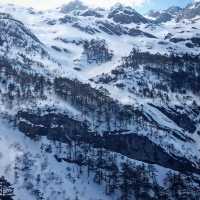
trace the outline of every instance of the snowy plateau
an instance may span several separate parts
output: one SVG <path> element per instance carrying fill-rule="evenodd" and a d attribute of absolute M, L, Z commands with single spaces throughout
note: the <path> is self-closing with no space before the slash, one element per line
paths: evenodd
<path fill-rule="evenodd" d="M 186 200 L 200 200 L 200 16 L 200 2 L 195 2 L 183 8 L 177 7 L 171 7 L 162 11 L 150 11 L 147 15 L 142 15 L 132 8 L 118 4 L 109 9 L 97 8 L 90 8 L 77 0 L 60 7 L 44 11 L 40 11 L 11 4 L 0 4 L 0 177 L 0 192 L 6 179 L 14 191 L 10 190 L 7 196 L 1 192 L 0 199 L 29 200 Z"/>

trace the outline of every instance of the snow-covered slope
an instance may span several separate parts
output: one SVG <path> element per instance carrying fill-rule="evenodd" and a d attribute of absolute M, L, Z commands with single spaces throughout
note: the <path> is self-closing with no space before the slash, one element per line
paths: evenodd
<path fill-rule="evenodd" d="M 200 166 L 200 97 L 200 59 L 199 55 L 200 45 L 200 21 L 197 17 L 189 19 L 183 18 L 177 20 L 181 12 L 186 9 L 171 8 L 162 13 L 170 14 L 169 20 L 150 20 L 144 17 L 131 8 L 118 5 L 108 10 L 99 8 L 93 9 L 86 7 L 78 0 L 63 7 L 41 12 L 13 5 L 2 5 L 0 17 L 0 95 L 1 127 L 0 131 L 1 171 L 14 185 L 16 189 L 16 199 L 80 199 L 133 199 L 162 199 L 164 194 L 170 199 L 177 199 L 186 195 L 185 187 L 191 187 L 187 195 L 198 195 L 194 198 L 199 199 L 199 193 L 195 192 L 199 182 Z M 181 188 L 175 186 L 177 196 L 170 190 L 173 176 L 177 176 L 184 184 L 179 183 Z M 126 181 L 130 177 L 130 185 L 126 186 Z M 134 174 L 141 173 L 140 179 Z M 9 159 L 5 159 L 7 150 Z M 138 189 L 134 184 L 140 185 Z"/>
<path fill-rule="evenodd" d="M 48 199 L 74 199 L 79 198 L 87 200 L 90 199 L 97 199 L 101 198 L 112 199 L 105 195 L 103 188 L 93 182 L 93 173 L 88 179 L 87 170 L 83 168 L 83 173 L 80 172 L 80 167 L 74 164 L 67 163 L 63 161 L 62 163 L 56 160 L 56 154 L 61 155 L 56 148 L 56 144 L 43 138 L 39 141 L 34 141 L 25 136 L 10 125 L 5 120 L 1 120 L 1 127 L 0 131 L 1 135 L 0 140 L 0 148 L 1 156 L 0 173 L 5 176 L 14 184 L 16 199 Z M 65 150 L 61 150 L 64 156 L 66 154 Z M 63 143 L 61 148 L 65 149 L 66 147 Z"/>

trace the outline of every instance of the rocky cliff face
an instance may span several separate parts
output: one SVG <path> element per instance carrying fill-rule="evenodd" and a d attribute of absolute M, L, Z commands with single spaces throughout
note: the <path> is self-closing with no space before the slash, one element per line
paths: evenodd
<path fill-rule="evenodd" d="M 123 134 L 122 131 L 113 131 L 112 134 L 100 136 L 97 132 L 91 132 L 90 128 L 86 122 L 77 121 L 64 114 L 51 111 L 44 115 L 40 115 L 41 111 L 34 113 L 29 113 L 32 111 L 26 111 L 24 112 L 19 112 L 17 116 L 17 125 L 21 131 L 31 138 L 36 138 L 39 136 L 47 136 L 48 139 L 60 141 L 65 143 L 80 142 L 86 143 L 91 145 L 96 148 L 104 148 L 110 151 L 120 153 L 128 157 L 133 159 L 138 160 L 152 164 L 157 164 L 162 166 L 168 168 L 182 172 L 186 173 L 191 172 L 199 174 L 200 172 L 199 166 L 196 168 L 190 161 L 185 158 L 182 158 L 172 154 L 171 155 L 155 143 L 144 136 L 140 136 L 135 133 L 127 134 Z"/>
<path fill-rule="evenodd" d="M 200 4 L 199 2 L 195 2 L 189 5 L 184 9 L 183 10 L 180 14 L 178 18 L 179 19 L 191 19 L 199 16 L 200 14 Z"/>
<path fill-rule="evenodd" d="M 114 21 L 118 23 L 124 24 L 137 23 L 147 23 L 151 21 L 147 19 L 138 13 L 133 9 L 129 7 L 124 7 L 124 6 L 119 4 L 118 6 L 112 8 L 108 16 L 109 19 L 110 17 Z"/>

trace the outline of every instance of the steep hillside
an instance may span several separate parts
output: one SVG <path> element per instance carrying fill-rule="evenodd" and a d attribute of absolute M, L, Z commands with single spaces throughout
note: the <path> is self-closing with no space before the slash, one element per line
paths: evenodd
<path fill-rule="evenodd" d="M 0 21 L 0 158 L 0 176 L 4 175 L 13 185 L 15 189 L 15 199 L 25 200 L 46 199 L 96 200 L 103 199 L 134 199 L 138 200 L 151 199 L 199 199 L 200 167 L 200 70 L 199 62 L 200 35 L 198 14 L 194 16 L 180 18 L 187 9 L 194 9 L 198 3 L 189 6 L 183 9 L 176 7 L 170 8 L 160 13 L 151 13 L 151 20 L 138 13 L 132 8 L 121 5 L 114 6 L 109 10 L 99 8 L 95 9 L 87 7 L 81 1 L 76 1 L 52 10 L 40 12 L 34 10 L 13 5 L 1 6 Z"/>

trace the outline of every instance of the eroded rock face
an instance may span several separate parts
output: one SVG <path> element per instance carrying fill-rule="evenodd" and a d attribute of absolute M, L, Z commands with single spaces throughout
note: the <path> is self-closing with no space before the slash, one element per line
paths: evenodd
<path fill-rule="evenodd" d="M 113 20 L 114 21 L 118 23 L 126 24 L 135 23 L 147 23 L 151 21 L 147 19 L 138 13 L 133 9 L 129 7 L 123 7 L 122 5 L 118 5 L 118 6 L 112 9 L 108 16 L 108 18 L 112 18 Z"/>
<path fill-rule="evenodd" d="M 136 36 L 144 36 L 150 38 L 157 38 L 155 36 L 146 32 L 144 32 L 140 30 L 132 28 L 128 31 L 128 35 L 135 37 Z"/>
<path fill-rule="evenodd" d="M 77 121 L 71 118 L 66 114 L 53 112 L 46 112 L 43 114 L 40 112 L 20 111 L 17 116 L 17 125 L 20 131 L 24 132 L 28 136 L 32 138 L 39 136 L 47 136 L 48 139 L 52 140 L 61 141 L 65 143 L 69 143 L 72 141 L 77 141 L 93 145 L 96 148 L 104 148 L 110 151 L 116 152 L 134 159 L 152 164 L 156 164 L 179 171 L 184 172 L 189 172 L 200 173 L 200 169 L 194 166 L 190 161 L 185 158 L 174 155 L 168 153 L 163 149 L 144 136 L 140 136 L 134 133 L 130 134 L 124 134 L 116 133 L 100 135 L 99 134 L 90 132 L 89 128 L 86 122 Z"/>
<path fill-rule="evenodd" d="M 83 122 L 78 121 L 71 118 L 69 118 L 67 114 L 56 113 L 51 111 L 45 114 L 37 113 L 29 111 L 19 111 L 17 115 L 17 125 L 19 128 L 19 130 L 26 134 L 28 136 L 32 138 L 34 138 L 38 136 L 47 136 L 47 138 L 51 140 L 55 140 L 65 142 L 69 142 L 73 139 L 78 139 L 79 136 L 83 134 L 87 134 L 88 130 L 87 124 Z"/>
<path fill-rule="evenodd" d="M 107 135 L 101 138 L 102 139 L 97 139 L 95 140 L 99 143 L 94 145 L 100 148 L 100 145 L 105 148 L 122 154 L 134 159 L 146 162 L 152 164 L 156 164 L 172 169 L 183 172 L 189 172 L 200 173 L 200 169 L 193 166 L 193 165 L 190 161 L 185 158 L 176 156 L 177 155 L 172 155 L 168 154 L 165 150 L 151 141 L 146 137 L 144 136 L 140 136 L 136 134 L 127 134 L 125 135 Z M 101 141 L 101 145 L 100 142 L 98 142 Z"/>

